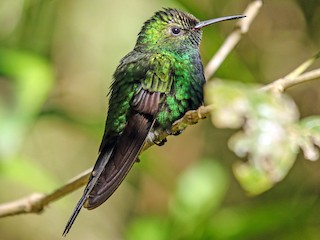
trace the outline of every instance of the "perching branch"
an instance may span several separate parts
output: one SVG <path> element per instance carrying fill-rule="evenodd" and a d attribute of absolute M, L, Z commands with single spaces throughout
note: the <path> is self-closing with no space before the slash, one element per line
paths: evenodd
<path fill-rule="evenodd" d="M 301 74 L 302 72 L 301 70 L 298 76 L 298 73 L 295 78 L 291 77 L 293 72 L 297 73 L 297 70 L 303 65 L 301 65 L 290 74 L 283 78 L 277 80 L 260 88 L 260 90 L 269 91 L 276 93 L 282 93 L 287 89 L 296 85 L 304 83 L 316 79 L 320 79 L 320 68 Z M 187 126 L 195 124 L 199 121 L 209 116 L 214 106 L 212 103 L 211 105 L 203 106 L 196 110 L 191 110 L 186 113 L 182 118 L 178 120 L 172 125 L 171 132 L 176 132 L 182 130 L 184 130 Z M 159 136 L 159 140 L 161 140 L 168 136 L 167 132 Z M 147 145 L 142 149 L 145 150 L 153 145 Z M 288 76 L 291 76 L 289 79 Z M 309 62 L 310 60 L 306 61 Z"/>
<path fill-rule="evenodd" d="M 175 133 L 184 130 L 187 126 L 196 124 L 200 120 L 205 118 L 209 116 L 211 111 L 212 111 L 213 106 L 211 105 L 207 105 L 209 106 L 202 106 L 196 110 L 191 110 L 185 113 L 185 115 L 180 119 L 174 122 L 171 128 L 171 133 Z M 169 136 L 169 133 L 163 132 L 162 134 L 158 136 L 158 140 L 160 141 L 164 139 Z M 142 151 L 144 151 L 153 145 L 153 143 L 148 143 L 150 144 L 145 144 Z"/>
<path fill-rule="evenodd" d="M 15 201 L 10 202 L 0 205 L 0 217 L 10 216 L 27 213 L 41 213 L 47 205 L 71 193 L 86 184 L 90 173 L 93 169 L 91 168 L 85 171 L 72 179 L 66 184 L 57 189 L 51 193 L 47 195 L 42 193 L 34 193 L 28 196 Z M 260 89 L 264 90 L 269 90 L 277 92 L 283 92 L 288 88 L 311 80 L 320 79 L 320 68 L 312 71 L 305 73 L 301 75 L 296 78 L 282 78 L 271 83 Z M 172 131 L 174 132 L 185 129 L 189 125 L 195 124 L 200 120 L 205 118 L 209 116 L 214 106 L 212 104 L 207 106 L 203 106 L 196 110 L 192 110 L 187 112 L 184 117 L 176 121 L 172 126 Z M 163 139 L 169 135 L 165 134 L 158 138 Z M 143 150 L 145 150 L 153 145 L 146 145 Z"/>
<path fill-rule="evenodd" d="M 74 191 L 87 183 L 89 175 L 92 169 L 88 169 L 72 179 L 67 183 L 49 194 L 39 193 L 34 193 L 24 198 L 14 201 L 3 204 L 0 205 L 0 217 L 4 217 L 26 213 L 39 213 L 43 211 L 44 207 L 57 200 Z"/>

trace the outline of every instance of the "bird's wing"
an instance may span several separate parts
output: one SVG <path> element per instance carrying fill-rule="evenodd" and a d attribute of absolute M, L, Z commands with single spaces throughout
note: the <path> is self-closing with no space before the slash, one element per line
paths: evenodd
<path fill-rule="evenodd" d="M 139 96 L 141 99 L 130 113 L 127 119 L 127 123 L 121 136 L 117 140 L 117 142 L 114 147 L 113 152 L 109 159 L 109 162 L 104 166 L 100 166 L 93 171 L 98 171 L 103 167 L 104 169 L 98 178 L 96 183 L 89 195 L 85 204 L 86 208 L 91 209 L 96 208 L 109 198 L 123 180 L 133 165 L 137 158 L 148 134 L 152 127 L 155 121 L 155 115 L 158 110 L 161 95 L 158 91 L 152 93 L 148 91 L 142 90 Z M 104 152 L 100 153 L 104 155 Z"/>
<path fill-rule="evenodd" d="M 141 69 L 146 69 L 143 77 L 140 81 L 131 102 L 126 125 L 120 137 L 118 138 L 113 150 L 113 153 L 110 157 L 109 161 L 90 194 L 85 204 L 86 208 L 91 209 L 96 208 L 110 197 L 123 180 L 135 162 L 144 144 L 146 138 L 154 123 L 159 110 L 159 108 L 165 93 L 169 92 L 172 84 L 172 79 L 169 78 L 171 69 L 170 66 L 170 62 L 163 55 L 157 54 L 156 54 L 141 59 L 139 63 Z M 125 65 L 130 67 L 130 64 Z"/>
<path fill-rule="evenodd" d="M 65 228 L 63 235 L 67 234 L 80 211 L 83 205 L 89 209 L 93 209 L 97 207 L 107 200 L 117 188 L 123 180 L 135 162 L 144 144 L 145 140 L 155 121 L 164 94 L 170 91 L 172 81 L 166 77 L 165 71 L 170 74 L 170 66 L 165 66 L 166 70 L 161 69 L 161 62 L 164 58 L 159 55 L 146 56 L 142 58 L 132 58 L 129 53 L 126 57 L 131 60 L 123 59 L 114 76 L 115 78 L 109 104 L 109 109 L 105 132 L 100 149 L 100 153 L 83 194 L 75 208 Z M 109 134 L 112 130 L 109 125 L 116 119 L 109 114 L 117 114 L 115 107 L 111 108 L 115 101 L 119 101 L 115 94 L 121 96 L 129 94 L 123 90 L 129 90 L 124 87 L 127 84 L 132 84 L 134 93 L 130 100 L 130 108 L 127 115 L 125 126 L 119 137 L 114 137 Z M 128 101 L 127 97 L 119 98 L 123 101 Z M 124 109 L 118 109 L 119 112 Z"/>
<path fill-rule="evenodd" d="M 150 67 L 146 74 L 146 76 L 142 81 L 142 87 L 152 92 L 154 92 L 169 93 L 171 89 L 173 80 L 174 79 L 173 74 L 172 63 L 170 58 L 164 55 L 158 54 L 156 54 L 149 58 L 149 65 Z"/>

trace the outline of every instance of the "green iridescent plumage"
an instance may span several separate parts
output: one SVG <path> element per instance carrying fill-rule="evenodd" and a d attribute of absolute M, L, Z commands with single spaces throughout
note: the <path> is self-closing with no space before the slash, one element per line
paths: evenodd
<path fill-rule="evenodd" d="M 108 116 L 106 122 L 104 135 L 99 149 L 100 153 L 83 194 L 67 224 L 63 235 L 67 234 L 82 207 L 92 209 L 97 207 L 109 198 L 123 180 L 135 162 L 144 144 L 149 141 L 159 144 L 157 137 L 162 131 L 169 132 L 173 122 L 182 117 L 188 110 L 197 109 L 203 102 L 203 86 L 205 82 L 202 65 L 199 53 L 199 46 L 201 38 L 201 28 L 216 22 L 240 17 L 229 17 L 201 22 L 190 14 L 174 9 L 165 9 L 158 12 L 144 24 L 138 36 L 137 42 L 133 50 L 122 59 L 113 76 L 114 80 L 110 92 Z"/>

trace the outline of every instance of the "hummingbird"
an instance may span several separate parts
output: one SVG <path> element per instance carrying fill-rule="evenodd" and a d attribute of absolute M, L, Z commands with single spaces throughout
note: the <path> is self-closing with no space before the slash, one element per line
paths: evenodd
<path fill-rule="evenodd" d="M 183 116 L 187 111 L 197 109 L 203 104 L 203 88 L 206 81 L 204 76 L 203 67 L 200 56 L 199 47 L 202 36 L 202 28 L 218 22 L 246 17 L 241 15 L 222 17 L 204 21 L 200 21 L 191 14 L 173 8 L 165 8 L 156 13 L 148 20 L 144 24 L 138 36 L 134 49 L 122 58 L 113 76 L 113 81 L 109 94 L 109 106 L 104 133 L 99 150 L 99 155 L 90 176 L 81 198 L 75 208 L 63 232 L 63 237 L 68 233 L 82 207 L 91 210 L 101 205 L 110 197 L 122 182 L 137 160 L 141 150 L 146 143 L 154 143 L 158 145 L 163 145 L 167 139 L 159 141 L 158 136 L 165 131 L 169 134 L 180 134 L 170 132 L 171 126 L 174 122 Z"/>

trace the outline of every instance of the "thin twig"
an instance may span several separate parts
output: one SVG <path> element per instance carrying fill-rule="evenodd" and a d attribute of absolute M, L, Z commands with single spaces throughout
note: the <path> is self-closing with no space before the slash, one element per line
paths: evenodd
<path fill-rule="evenodd" d="M 320 69 L 316 69 L 303 74 L 295 78 L 285 78 L 287 77 L 281 78 L 263 87 L 262 90 L 273 91 L 271 92 L 277 93 L 281 93 L 283 92 L 290 87 L 309 81 L 315 80 L 319 78 L 320 78 Z"/>
<path fill-rule="evenodd" d="M 218 68 L 219 68 L 226 58 L 238 43 L 243 35 L 247 33 L 252 23 L 259 11 L 263 4 L 262 0 L 256 0 L 251 2 L 246 9 L 242 15 L 248 16 L 239 20 L 234 31 L 230 34 L 216 53 L 213 57 L 208 63 L 205 69 L 204 73 L 207 80 L 211 78 Z"/>
<path fill-rule="evenodd" d="M 297 78 L 299 76 L 309 68 L 314 62 L 320 58 L 320 51 L 317 53 L 312 57 L 304 62 L 291 72 L 284 77 L 285 78 L 290 79 Z"/>
<path fill-rule="evenodd" d="M 320 73 L 320 69 L 318 69 L 302 74 L 308 68 L 317 60 L 320 58 L 320 50 L 319 52 L 309 59 L 300 65 L 291 72 L 284 77 L 277 80 L 263 87 L 262 90 L 273 91 L 271 92 L 277 93 L 281 93 L 285 91 L 286 89 L 295 85 L 300 84 L 304 82 L 314 80 L 318 78 Z"/>

